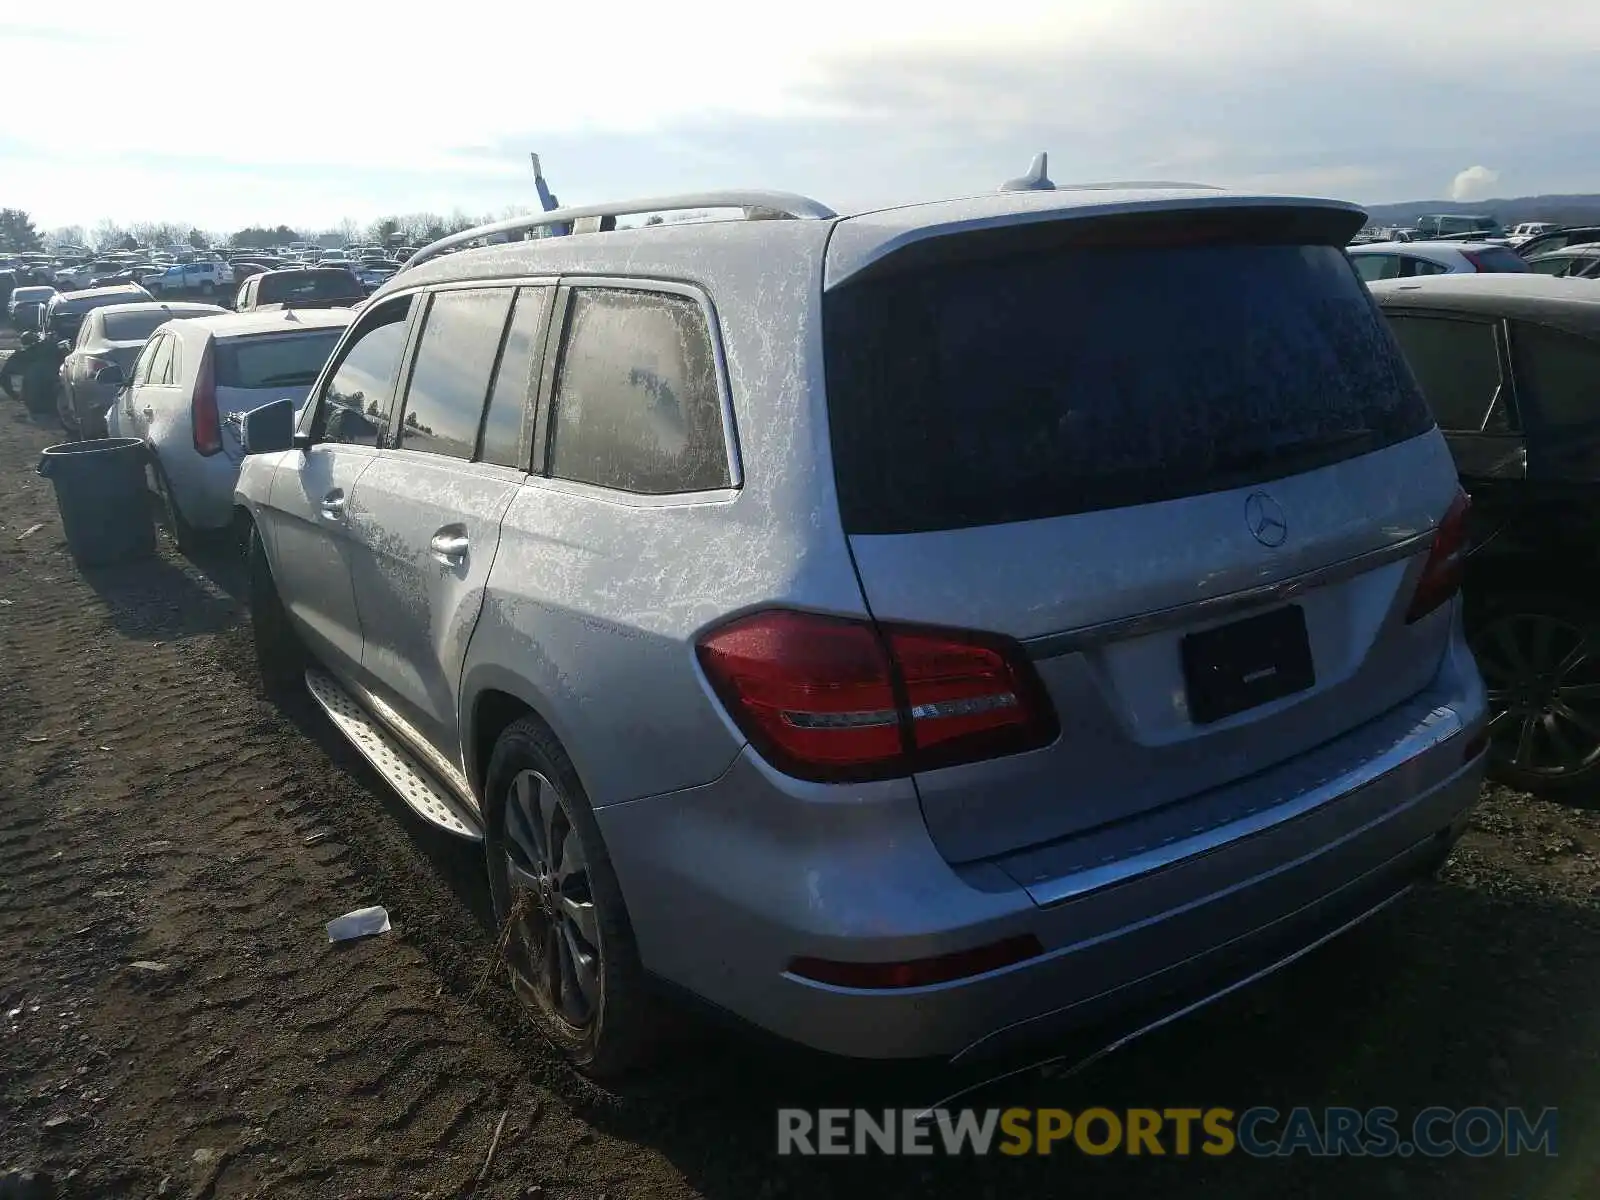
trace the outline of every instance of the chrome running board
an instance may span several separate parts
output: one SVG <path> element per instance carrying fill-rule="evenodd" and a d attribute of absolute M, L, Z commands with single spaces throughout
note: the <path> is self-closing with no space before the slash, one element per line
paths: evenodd
<path fill-rule="evenodd" d="M 307 689 L 335 726 L 362 754 L 408 806 L 427 822 L 453 835 L 472 841 L 481 841 L 483 834 L 475 815 L 414 752 L 370 714 L 343 686 L 327 674 L 314 669 L 306 671 Z"/>

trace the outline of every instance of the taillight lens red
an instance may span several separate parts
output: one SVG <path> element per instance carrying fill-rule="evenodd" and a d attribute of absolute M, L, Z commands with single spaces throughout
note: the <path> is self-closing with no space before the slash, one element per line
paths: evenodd
<path fill-rule="evenodd" d="M 1035 748 L 1054 740 L 1057 730 L 1053 709 L 1020 645 L 1008 639 L 962 631 L 846 619 L 772 609 L 740 618 L 707 634 L 697 649 L 708 679 L 742 732 L 779 769 L 801 778 L 832 781 L 883 778 Z"/>
<path fill-rule="evenodd" d="M 794 959 L 787 968 L 792 974 L 834 986 L 865 989 L 899 989 L 933 985 L 984 974 L 1043 954 L 1043 946 L 1034 935 L 1025 934 L 984 946 L 930 958 L 888 963 L 848 962 L 805 957 Z"/>
<path fill-rule="evenodd" d="M 192 424 L 194 449 L 203 456 L 214 455 L 222 450 L 220 419 L 218 410 L 215 377 L 214 343 L 208 343 L 203 355 L 192 400 Z"/>
<path fill-rule="evenodd" d="M 1452 599 L 1460 589 L 1463 579 L 1468 546 L 1467 527 L 1470 500 L 1464 491 L 1458 491 L 1455 499 L 1440 522 L 1406 616 L 1407 624 L 1414 623 Z"/>
<path fill-rule="evenodd" d="M 85 357 L 84 362 L 85 373 L 91 378 L 100 371 L 116 365 L 109 359 L 92 355 Z"/>

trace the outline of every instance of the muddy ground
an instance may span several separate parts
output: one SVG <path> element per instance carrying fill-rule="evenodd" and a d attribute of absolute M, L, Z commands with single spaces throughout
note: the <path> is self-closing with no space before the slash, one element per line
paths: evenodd
<path fill-rule="evenodd" d="M 34 473 L 39 450 L 60 436 L 0 398 L 0 1166 L 48 1170 L 60 1195 L 106 1197 L 639 1197 L 759 1200 L 764 1197 L 1379 1196 L 1572 1198 L 1600 1195 L 1600 828 L 1593 811 L 1489 788 L 1471 831 L 1441 876 L 1356 933 L 1285 972 L 1064 1079 L 1027 1077 L 990 1088 L 978 1104 L 1198 1106 L 1390 1105 L 1408 1114 L 1429 1104 L 1559 1107 L 1558 1157 L 1423 1160 L 1089 1159 L 1072 1152 L 1025 1160 L 819 1161 L 775 1158 L 775 1108 L 783 1101 L 871 1106 L 891 1098 L 930 1101 L 938 1081 L 821 1061 L 690 1020 L 656 1069 L 611 1092 L 574 1078 L 522 1021 L 503 979 L 490 973 L 492 940 L 476 850 L 435 837 L 407 813 L 309 705 L 280 711 L 258 695 L 236 571 L 224 561 L 190 563 L 165 542 L 154 562 L 85 574 L 67 556 L 49 485 Z M 372 902 L 388 906 L 396 928 L 384 937 L 331 948 L 322 927 L 332 916 Z M 478 1182 L 503 1115 L 498 1151 Z"/>

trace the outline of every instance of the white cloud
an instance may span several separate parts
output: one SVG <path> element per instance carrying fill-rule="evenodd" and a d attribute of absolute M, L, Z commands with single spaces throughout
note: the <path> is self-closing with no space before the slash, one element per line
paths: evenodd
<path fill-rule="evenodd" d="M 1481 165 L 1475 165 L 1461 171 L 1455 175 L 1450 188 L 1450 200 L 1465 202 L 1487 198 L 1490 190 L 1499 181 L 1500 172 Z"/>

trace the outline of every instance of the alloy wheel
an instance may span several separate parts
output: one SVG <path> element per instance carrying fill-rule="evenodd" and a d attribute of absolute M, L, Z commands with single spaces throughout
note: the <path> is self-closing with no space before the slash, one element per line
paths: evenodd
<path fill-rule="evenodd" d="M 1514 770 L 1553 781 L 1581 772 L 1600 759 L 1600 642 L 1594 629 L 1546 612 L 1510 613 L 1491 620 L 1477 632 L 1473 646 L 1489 695 L 1491 749 L 1495 756 Z"/>
<path fill-rule="evenodd" d="M 506 875 L 515 936 L 523 949 L 527 966 L 526 983 L 536 990 L 546 1009 L 569 1025 L 582 1030 L 592 1022 L 599 1007 L 602 952 L 588 862 L 581 842 L 555 785 L 539 771 L 523 770 L 512 779 L 506 805 L 505 832 Z"/>

